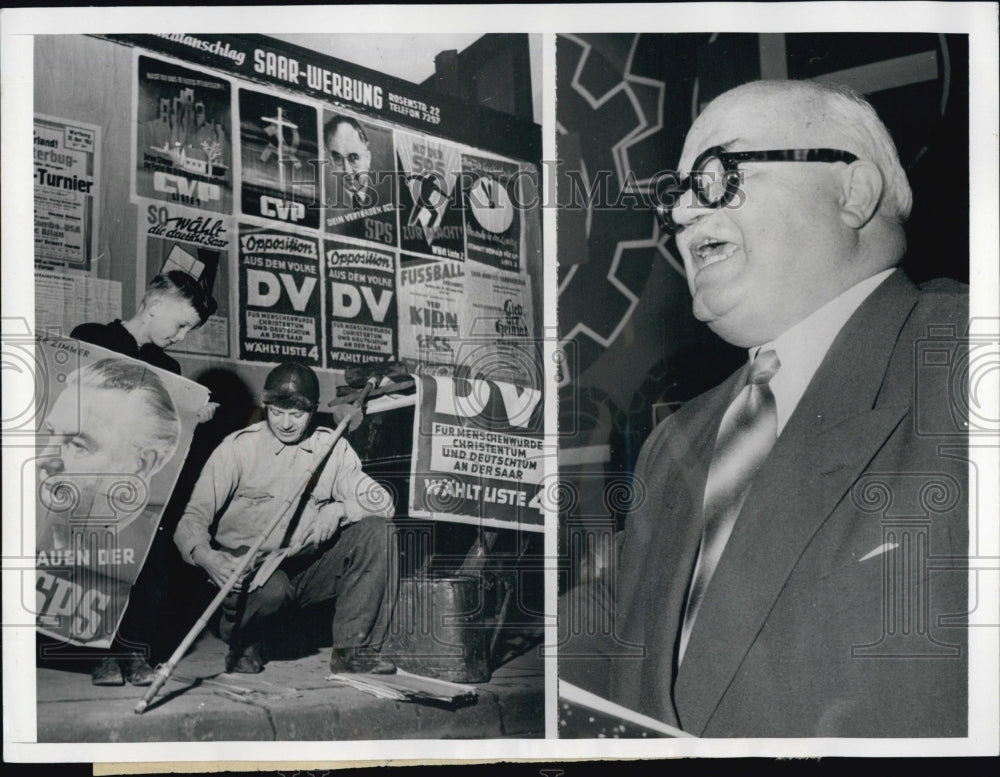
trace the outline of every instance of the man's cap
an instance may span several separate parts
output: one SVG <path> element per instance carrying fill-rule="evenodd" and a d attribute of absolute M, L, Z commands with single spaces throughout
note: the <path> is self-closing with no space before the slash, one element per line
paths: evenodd
<path fill-rule="evenodd" d="M 319 383 L 315 372 L 308 366 L 294 362 L 286 362 L 275 367 L 268 375 L 264 382 L 263 403 L 283 407 L 290 407 L 308 411 L 314 410 L 319 401 Z"/>

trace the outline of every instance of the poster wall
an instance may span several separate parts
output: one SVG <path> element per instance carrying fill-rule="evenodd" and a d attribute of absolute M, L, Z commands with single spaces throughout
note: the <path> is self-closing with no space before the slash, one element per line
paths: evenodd
<path fill-rule="evenodd" d="M 539 489 L 543 474 L 542 393 L 539 388 L 524 388 L 508 383 L 436 376 L 417 376 L 418 397 L 414 425 L 409 515 L 440 520 L 505 527 L 542 530 L 543 516 Z"/>
<path fill-rule="evenodd" d="M 100 37 L 176 57 L 224 72 L 239 80 L 252 79 L 322 102 L 344 105 L 393 124 L 430 132 L 472 145 L 488 137 L 490 147 L 499 153 L 531 159 L 539 158 L 541 153 L 541 134 L 537 127 L 523 122 L 513 124 L 509 115 L 493 111 L 470 110 L 468 103 L 437 93 L 431 93 L 409 81 L 367 69 L 346 61 L 302 49 L 291 50 L 278 41 L 248 41 L 246 34 L 215 34 L 204 36 L 188 33 L 159 33 L 155 34 L 107 34 Z"/>
<path fill-rule="evenodd" d="M 35 266 L 60 266 L 80 270 L 89 270 L 97 252 L 97 238 L 100 155 L 100 128 L 94 125 L 36 114 L 33 128 Z"/>
<path fill-rule="evenodd" d="M 240 230 L 238 266 L 240 323 L 239 358 L 251 361 L 275 362 L 294 360 L 314 366 L 322 366 L 321 276 L 318 244 L 316 239 L 266 228 L 241 224 Z"/>
<path fill-rule="evenodd" d="M 229 335 L 231 315 L 229 299 L 229 248 L 231 240 L 232 217 L 197 211 L 162 202 L 145 200 L 138 203 L 138 233 L 140 237 L 140 255 L 145 257 L 145 284 L 150 281 L 155 275 L 173 270 L 180 270 L 200 281 L 210 292 L 218 304 L 216 312 L 201 326 L 189 333 L 182 342 L 170 348 L 173 353 L 194 354 L 224 357 L 230 357 Z M 140 283 L 139 294 L 146 286 Z"/>
<path fill-rule="evenodd" d="M 435 138 L 407 133 L 397 132 L 395 136 L 400 176 L 399 190 L 400 206 L 400 246 L 403 250 L 430 255 L 441 258 L 462 261 L 465 257 L 465 241 L 462 212 L 462 195 L 458 180 L 461 169 L 461 154 L 458 146 Z"/>
<path fill-rule="evenodd" d="M 146 56 L 138 56 L 137 61 L 137 80 L 135 108 L 135 169 L 133 198 L 147 197 L 221 213 L 232 213 L 233 186 L 232 161 L 231 86 L 225 79 Z"/>
<path fill-rule="evenodd" d="M 188 450 L 199 410 L 208 400 L 208 389 L 181 377 L 90 344 L 63 338 L 38 336 L 35 351 L 48 382 L 37 416 L 41 421 L 36 434 L 36 613 L 38 630 L 50 636 L 88 647 L 110 647 L 133 585 L 142 566 Z"/>
<path fill-rule="evenodd" d="M 324 228 L 328 234 L 360 239 L 394 246 L 397 240 L 396 181 L 392 133 L 390 129 L 355 118 L 349 114 L 324 111 L 321 160 L 324 184 Z"/>
<path fill-rule="evenodd" d="M 317 116 L 315 108 L 270 94 L 241 88 L 239 94 L 240 137 L 242 170 L 241 207 L 244 214 L 281 222 L 290 225 L 315 229 L 319 227 Z"/>
<path fill-rule="evenodd" d="M 329 331 L 327 335 L 328 349 L 327 367 L 340 368 L 372 361 L 395 360 L 397 351 L 396 334 L 398 318 L 397 306 L 395 253 L 326 240 L 325 247 Z"/>
<path fill-rule="evenodd" d="M 136 249 L 140 265 L 134 286 L 99 279 L 91 268 L 96 240 L 93 229 L 76 244 L 66 236 L 86 233 L 93 216 L 100 137 L 96 127 L 36 116 L 36 163 L 61 164 L 94 171 L 92 180 L 76 179 L 91 193 L 58 212 L 36 207 L 36 229 L 43 319 L 57 329 L 65 323 L 68 295 L 83 292 L 106 321 L 130 310 L 129 297 L 139 300 L 147 281 L 165 269 L 181 269 L 206 283 L 220 308 L 176 349 L 180 354 L 263 363 L 294 357 L 321 368 L 338 369 L 374 359 L 403 359 L 413 371 L 501 380 L 533 386 L 540 382 L 525 234 L 533 219 L 523 211 L 524 164 L 469 145 L 464 132 L 452 132 L 447 140 L 400 122 L 412 104 L 395 95 L 382 116 L 373 104 L 331 103 L 293 80 L 271 86 L 252 85 L 197 58 L 182 62 L 138 49 L 132 56 L 133 154 L 130 199 L 138 208 Z M 61 233 L 61 248 L 48 244 Z"/>

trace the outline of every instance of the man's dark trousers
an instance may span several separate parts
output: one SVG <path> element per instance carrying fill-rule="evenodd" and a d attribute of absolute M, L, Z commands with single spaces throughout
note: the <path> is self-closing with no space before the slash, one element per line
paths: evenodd
<path fill-rule="evenodd" d="M 269 632 L 269 620 L 291 604 L 302 608 L 331 599 L 336 599 L 332 628 L 333 647 L 338 648 L 378 645 L 384 635 L 395 587 L 389 578 L 390 525 L 381 517 L 367 517 L 339 529 L 332 542 L 321 545 L 317 554 L 297 556 L 287 559 L 263 586 L 251 592 L 232 593 L 223 601 L 219 635 L 229 644 L 247 645 L 262 641 Z"/>

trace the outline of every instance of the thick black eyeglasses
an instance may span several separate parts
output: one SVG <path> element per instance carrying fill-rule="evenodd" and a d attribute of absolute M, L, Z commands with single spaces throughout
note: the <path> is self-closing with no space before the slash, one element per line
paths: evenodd
<path fill-rule="evenodd" d="M 742 182 L 738 167 L 743 162 L 810 162 L 831 163 L 842 162 L 851 163 L 857 160 L 857 156 L 848 151 L 826 148 L 728 152 L 721 146 L 715 146 L 705 151 L 696 158 L 690 175 L 657 193 L 659 201 L 655 208 L 661 230 L 669 234 L 677 233 L 681 227 L 673 219 L 671 213 L 679 197 L 691 189 L 702 207 L 713 209 L 724 207 L 734 200 Z"/>

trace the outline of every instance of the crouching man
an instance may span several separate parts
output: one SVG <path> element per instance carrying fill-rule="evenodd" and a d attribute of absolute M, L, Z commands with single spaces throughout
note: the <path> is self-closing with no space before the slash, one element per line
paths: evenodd
<path fill-rule="evenodd" d="M 333 431 L 312 425 L 319 398 L 318 379 L 310 367 L 286 362 L 268 373 L 262 397 L 267 419 L 228 436 L 211 455 L 202 472 L 175 533 L 175 541 L 184 560 L 205 570 L 214 585 L 223 586 L 245 552 L 290 499 L 293 506 L 263 544 L 261 558 L 249 566 L 251 570 L 224 600 L 219 630 L 229 646 L 225 669 L 230 672 L 256 673 L 263 670 L 262 642 L 267 634 L 281 628 L 279 619 L 290 606 L 304 607 L 334 598 L 332 671 L 391 673 L 396 667 L 378 656 L 377 647 L 385 633 L 394 585 L 390 585 L 386 520 L 394 513 L 390 494 L 362 471 L 358 456 L 343 438 L 338 441 L 324 464 L 322 460 Z M 315 466 L 306 486 L 302 479 Z"/>

